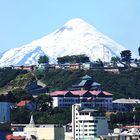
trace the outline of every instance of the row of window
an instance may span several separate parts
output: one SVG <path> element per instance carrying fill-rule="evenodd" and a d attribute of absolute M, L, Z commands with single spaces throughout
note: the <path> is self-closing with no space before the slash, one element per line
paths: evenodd
<path fill-rule="evenodd" d="M 98 120 L 84 120 L 82 121 L 78 121 L 81 123 L 98 123 Z"/>
<path fill-rule="evenodd" d="M 75 126 L 80 128 L 81 126 L 82 128 L 85 127 L 96 127 L 96 125 L 81 125 L 79 126 L 77 125 Z"/>
<path fill-rule="evenodd" d="M 79 137 L 88 136 L 96 136 L 98 134 L 94 133 L 91 133 L 87 134 L 89 133 L 86 133 L 82 134 L 76 134 L 76 136 L 81 136 Z"/>

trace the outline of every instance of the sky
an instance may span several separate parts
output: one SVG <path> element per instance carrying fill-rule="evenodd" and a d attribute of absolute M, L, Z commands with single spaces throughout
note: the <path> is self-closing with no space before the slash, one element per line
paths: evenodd
<path fill-rule="evenodd" d="M 131 51 L 137 55 L 138 53 L 138 48 L 140 45 L 140 0 L 0 0 L 0 53 L 1 53 L 11 48 L 19 47 L 23 45 L 27 44 L 34 40 L 39 39 L 42 37 L 47 35 L 55 30 L 59 28 L 69 20 L 75 18 L 80 18 L 92 25 L 98 30 Z"/>

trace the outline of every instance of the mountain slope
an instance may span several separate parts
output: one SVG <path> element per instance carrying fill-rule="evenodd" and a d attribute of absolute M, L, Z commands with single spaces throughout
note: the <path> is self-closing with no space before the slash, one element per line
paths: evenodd
<path fill-rule="evenodd" d="M 108 37 L 104 35 L 98 31 L 92 26 L 81 19 L 73 19 L 64 24 L 63 26 L 52 33 L 38 40 L 36 40 L 26 45 L 16 48 L 11 49 L 2 54 L 0 58 L 0 64 L 1 66 L 10 65 L 29 65 L 36 64 L 38 59 L 40 55 L 44 55 L 45 54 L 49 57 L 50 61 L 50 63 L 56 63 L 56 58 L 61 56 L 70 55 L 85 54 L 90 57 L 90 60 L 93 61 L 97 60 L 99 58 L 104 61 L 109 62 L 112 56 L 119 56 L 120 52 L 125 49 L 125 48 L 120 45 Z"/>

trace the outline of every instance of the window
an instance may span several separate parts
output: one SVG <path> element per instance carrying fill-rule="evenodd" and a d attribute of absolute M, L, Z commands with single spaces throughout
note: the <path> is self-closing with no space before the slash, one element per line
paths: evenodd
<path fill-rule="evenodd" d="M 84 135 L 87 136 L 87 134 Z"/>
<path fill-rule="evenodd" d="M 95 134 L 91 134 L 90 132 L 89 136 L 93 136 Z"/>
<path fill-rule="evenodd" d="M 98 120 L 93 121 L 96 123 L 98 123 Z"/>
<path fill-rule="evenodd" d="M 96 127 L 96 125 L 89 125 L 89 127 Z"/>

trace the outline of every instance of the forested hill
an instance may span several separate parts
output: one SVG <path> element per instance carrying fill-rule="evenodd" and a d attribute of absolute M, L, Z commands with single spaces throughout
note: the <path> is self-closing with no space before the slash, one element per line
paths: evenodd
<path fill-rule="evenodd" d="M 102 84 L 102 89 L 106 91 L 110 92 L 114 95 L 114 99 L 119 98 L 139 98 L 140 100 L 140 71 L 138 68 L 137 70 L 125 71 L 124 71 L 119 74 L 108 72 L 101 70 L 86 70 L 88 71 L 80 70 L 49 70 L 43 73 L 39 72 L 36 73 L 38 78 L 44 81 L 51 91 L 60 90 L 66 90 L 72 86 L 72 85 L 77 83 L 80 79 L 83 76 L 87 74 L 88 75 L 92 77 L 93 77 L 94 81 L 95 81 Z"/>
<path fill-rule="evenodd" d="M 36 71 L 35 73 L 37 78 L 45 83 L 49 89 L 50 93 L 51 91 L 60 90 L 68 90 L 66 89 L 73 87 L 71 86 L 79 82 L 81 77 L 87 74 L 93 78 L 95 82 L 102 84 L 102 89 L 109 92 L 113 94 L 114 99 L 119 98 L 139 98 L 140 100 L 140 71 L 138 68 L 137 70 L 125 71 L 124 71 L 119 74 L 112 73 L 110 72 L 106 72 L 102 70 L 86 70 L 88 71 L 82 70 L 54 70 L 40 71 Z M 26 74 L 25 78 L 27 82 L 28 81 L 30 81 L 26 79 L 29 77 L 29 78 L 34 80 L 34 78 L 31 78 L 29 74 L 28 76 L 27 73 L 23 71 L 9 69 L 9 70 L 0 69 L 0 89 L 7 85 L 9 85 L 12 83 L 9 81 L 13 81 L 14 79 L 18 80 L 20 78 L 16 78 L 17 76 Z M 22 79 L 23 81 L 23 77 L 21 77 L 20 80 Z"/>

